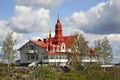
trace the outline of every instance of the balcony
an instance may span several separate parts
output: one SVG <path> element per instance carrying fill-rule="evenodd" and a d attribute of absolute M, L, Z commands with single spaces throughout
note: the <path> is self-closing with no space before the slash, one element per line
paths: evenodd
<path fill-rule="evenodd" d="M 26 52 L 31 53 L 38 53 L 38 50 L 29 50 Z"/>
<path fill-rule="evenodd" d="M 65 63 L 69 60 L 67 59 L 44 59 L 43 62 L 65 62 Z"/>
<path fill-rule="evenodd" d="M 83 59 L 82 62 L 98 62 L 98 60 L 96 59 Z"/>

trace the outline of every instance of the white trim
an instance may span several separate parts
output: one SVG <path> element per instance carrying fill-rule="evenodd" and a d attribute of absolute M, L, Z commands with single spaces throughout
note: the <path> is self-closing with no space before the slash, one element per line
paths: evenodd
<path fill-rule="evenodd" d="M 44 59 L 43 62 L 67 62 L 69 60 L 67 59 Z"/>
<path fill-rule="evenodd" d="M 114 65 L 110 64 L 112 65 L 101 65 L 101 67 L 112 67 L 116 65 Z"/>

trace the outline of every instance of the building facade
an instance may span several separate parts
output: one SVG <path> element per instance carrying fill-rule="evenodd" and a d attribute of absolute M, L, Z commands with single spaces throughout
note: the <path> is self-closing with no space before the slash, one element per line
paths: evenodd
<path fill-rule="evenodd" d="M 51 32 L 49 32 L 49 38 L 48 38 L 41 40 L 40 39 L 36 40 L 29 40 L 28 42 L 18 49 L 20 52 L 20 64 L 23 65 L 27 65 L 33 62 L 45 64 L 55 65 L 59 65 L 67 62 L 71 51 L 70 46 L 71 41 L 73 41 L 74 37 L 75 36 L 63 36 L 62 31 L 62 24 L 60 22 L 59 15 L 55 26 L 55 36 L 53 37 L 51 37 Z"/>
<path fill-rule="evenodd" d="M 27 65 L 33 62 L 39 63 L 42 64 L 46 64 L 58 66 L 63 65 L 68 61 L 69 57 L 71 54 L 71 49 L 70 49 L 72 41 L 75 39 L 75 36 L 63 36 L 62 31 L 62 24 L 60 22 L 59 15 L 56 23 L 55 26 L 55 36 L 53 37 L 51 37 L 51 32 L 49 32 L 49 37 L 45 39 L 41 40 L 42 39 L 34 40 L 30 40 L 20 48 L 19 47 L 20 55 L 20 64 L 23 65 Z M 85 58 L 83 61 L 87 61 Z"/>

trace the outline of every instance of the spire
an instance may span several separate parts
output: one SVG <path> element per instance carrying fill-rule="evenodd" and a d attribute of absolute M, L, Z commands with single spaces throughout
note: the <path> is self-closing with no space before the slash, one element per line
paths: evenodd
<path fill-rule="evenodd" d="M 51 29 L 49 32 L 49 38 L 51 38 Z"/>
<path fill-rule="evenodd" d="M 51 44 L 51 31 L 50 29 L 49 36 L 49 44 Z"/>
<path fill-rule="evenodd" d="M 60 41 L 60 43 L 63 42 L 62 27 L 62 24 L 60 22 L 59 15 L 58 13 L 58 17 L 57 22 L 55 26 L 55 34 L 54 38 L 57 45 Z"/>
<path fill-rule="evenodd" d="M 58 17 L 57 22 L 60 22 L 59 16 L 59 12 L 58 14 Z"/>
<path fill-rule="evenodd" d="M 52 51 L 53 49 L 51 38 L 51 31 L 50 29 L 49 36 L 49 40 L 48 51 Z"/>

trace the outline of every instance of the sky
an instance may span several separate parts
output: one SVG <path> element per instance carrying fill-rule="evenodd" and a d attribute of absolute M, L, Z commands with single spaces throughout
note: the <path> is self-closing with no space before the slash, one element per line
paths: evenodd
<path fill-rule="evenodd" d="M 51 30 L 54 37 L 54 30 L 55 24 L 59 13 L 61 24 L 62 22 L 63 30 L 63 34 L 66 35 L 70 35 L 75 32 L 80 32 L 84 34 L 87 41 L 88 40 L 89 41 L 89 45 L 90 47 L 94 45 L 93 42 L 95 40 L 101 39 L 105 36 L 107 36 L 109 40 L 112 47 L 113 53 L 113 62 L 117 62 L 116 63 L 120 62 L 120 50 L 119 52 L 120 46 L 120 4 L 119 6 L 120 0 L 0 0 L 0 42 L 2 45 L 2 39 L 3 41 L 8 32 L 14 32 L 15 34 L 16 40 L 17 38 L 18 43 L 16 47 L 18 48 L 30 39 L 36 39 L 40 38 L 42 39 L 48 37 L 49 30 Z M 1 44 L 0 46 L 1 48 Z"/>

